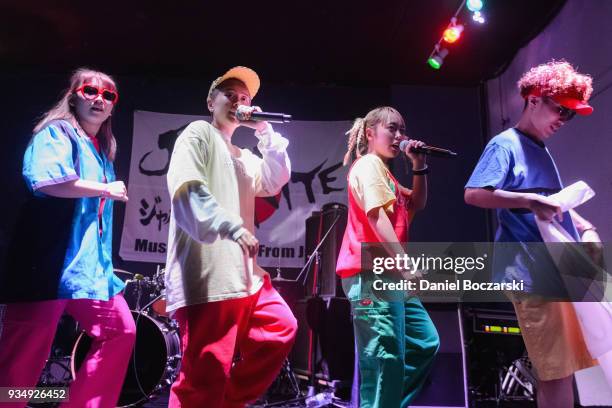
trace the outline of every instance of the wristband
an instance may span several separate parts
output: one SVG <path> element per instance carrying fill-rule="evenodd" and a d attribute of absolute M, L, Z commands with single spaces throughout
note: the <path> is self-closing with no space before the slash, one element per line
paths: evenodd
<path fill-rule="evenodd" d="M 416 170 L 412 170 L 412 174 L 415 176 L 419 176 L 429 174 L 429 169 L 427 165 L 424 168 Z"/>

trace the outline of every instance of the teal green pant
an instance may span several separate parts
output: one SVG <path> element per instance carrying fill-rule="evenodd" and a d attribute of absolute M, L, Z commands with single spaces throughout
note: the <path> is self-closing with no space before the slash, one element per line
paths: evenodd
<path fill-rule="evenodd" d="M 352 305 L 354 328 L 358 354 L 360 381 L 360 408 L 392 408 L 407 407 L 416 396 L 422 387 L 430 369 L 435 355 L 439 347 L 439 337 L 436 329 L 427 312 L 417 297 L 394 300 L 376 293 L 372 290 L 371 279 L 359 275 L 343 279 L 343 288 Z"/>

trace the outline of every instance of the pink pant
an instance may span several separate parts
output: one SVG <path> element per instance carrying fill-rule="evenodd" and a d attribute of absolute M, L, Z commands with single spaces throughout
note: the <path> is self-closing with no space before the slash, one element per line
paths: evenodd
<path fill-rule="evenodd" d="M 262 289 L 254 295 L 244 298 L 187 306 L 178 310 L 175 316 L 179 323 L 183 354 L 180 373 L 171 390 L 169 407 L 196 408 L 232 408 L 243 407 L 263 394 L 275 378 L 292 347 L 297 327 L 297 322 L 286 303 L 267 279 Z M 231 366 L 237 350 L 240 355 L 240 360 Z"/>
<path fill-rule="evenodd" d="M 69 300 L 57 300 L 0 305 L 0 387 L 34 387 L 49 355 L 59 319 L 64 311 L 73 316 L 80 326 L 93 340 L 91 348 L 69 389 L 69 400 L 63 407 L 115 407 L 119 396 L 135 339 L 135 325 L 128 306 L 122 295 L 118 295 L 107 301 L 83 299 Z M 0 403 L 0 407 L 24 407 L 26 402 L 11 404 Z"/>

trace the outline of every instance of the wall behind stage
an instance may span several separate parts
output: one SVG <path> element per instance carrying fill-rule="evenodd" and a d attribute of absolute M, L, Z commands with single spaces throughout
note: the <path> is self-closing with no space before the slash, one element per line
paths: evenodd
<path fill-rule="evenodd" d="M 485 138 L 481 126 L 482 115 L 479 102 L 479 93 L 477 88 L 449 88 L 414 86 L 397 86 L 392 89 L 392 104 L 405 115 L 408 137 L 422 140 L 431 145 L 449 149 L 458 153 L 458 157 L 453 159 L 443 158 L 428 158 L 429 174 L 429 191 L 427 207 L 417 215 L 411 227 L 411 241 L 483 242 L 488 240 L 488 230 L 485 213 L 477 208 L 465 205 L 463 197 L 464 187 L 482 151 Z M 398 168 L 402 185 L 411 185 L 412 179 L 404 168 L 406 162 L 400 159 Z"/>
<path fill-rule="evenodd" d="M 308 87 L 264 84 L 255 101 L 266 110 L 290 113 L 297 120 L 351 120 L 357 116 L 362 116 L 373 107 L 392 104 L 405 116 L 409 136 L 457 151 L 461 158 L 453 160 L 431 159 L 429 206 L 417 216 L 411 231 L 411 239 L 415 241 L 482 241 L 488 239 L 484 213 L 463 204 L 463 186 L 483 147 L 478 88 L 395 87 L 387 88 L 356 88 L 329 86 Z M 37 118 L 56 102 L 67 82 L 66 76 L 23 73 L 3 76 L 0 81 L 3 96 L 0 100 L 2 115 L 2 134 L 0 154 L 0 169 L 4 196 L 0 203 L 0 264 L 1 266 L 19 209 L 26 197 L 25 186 L 21 177 L 21 160 Z M 114 128 L 118 143 L 118 156 L 115 165 L 118 178 L 127 182 L 132 136 L 133 110 L 188 114 L 203 114 L 209 81 L 142 77 L 118 77 L 120 100 L 117 111 L 113 115 Z M 118 256 L 124 206 L 116 202 L 114 224 L 114 253 L 115 267 L 149 275 L 155 270 L 155 265 L 122 261 Z M 405 172 L 405 162 L 398 160 L 393 165 L 395 173 Z M 400 175 L 401 181 L 409 187 L 411 177 Z M 339 138 L 347 138 L 342 133 Z"/>
<path fill-rule="evenodd" d="M 585 180 L 598 194 L 590 201 L 578 208 L 578 212 L 596 225 L 603 242 L 612 241 L 612 161 L 609 156 L 612 151 L 612 50 L 612 27 L 609 23 L 612 19 L 612 2 L 608 0 L 568 0 L 561 11 L 545 30 L 519 51 L 504 73 L 487 83 L 490 118 L 490 135 L 494 135 L 518 122 L 523 106 L 523 101 L 518 94 L 516 83 L 522 74 L 530 68 L 553 59 L 565 59 L 574 65 L 581 72 L 590 74 L 594 80 L 594 92 L 590 101 L 595 110 L 591 116 L 585 117 L 578 116 L 563 126 L 547 143 L 558 166 L 563 183 L 567 185 L 579 180 Z"/>

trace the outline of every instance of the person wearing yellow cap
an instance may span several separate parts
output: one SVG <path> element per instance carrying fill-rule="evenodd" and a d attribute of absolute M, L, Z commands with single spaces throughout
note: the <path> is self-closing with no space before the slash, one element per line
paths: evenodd
<path fill-rule="evenodd" d="M 573 211 L 562 213 L 559 203 L 547 197 L 560 191 L 563 187 L 556 165 L 546 146 L 546 141 L 576 115 L 590 115 L 594 110 L 588 103 L 592 90 L 592 77 L 577 72 L 567 61 L 551 61 L 528 70 L 518 81 L 519 94 L 524 98 L 524 109 L 517 124 L 492 138 L 487 145 L 466 186 L 465 203 L 484 208 L 497 209 L 498 226 L 495 242 L 517 242 L 510 252 L 496 250 L 493 266 L 493 279 L 498 282 L 524 280 L 524 292 L 508 293 L 516 312 L 529 357 L 536 371 L 538 407 L 573 407 L 572 377 L 574 372 L 593 365 L 593 361 L 587 349 L 572 303 L 552 300 L 568 298 L 561 276 L 542 246 L 537 244 L 543 240 L 536 223 L 535 217 L 548 222 L 555 218 L 574 240 L 601 242 L 593 225 Z"/>
<path fill-rule="evenodd" d="M 247 115 L 258 107 L 249 108 L 260 87 L 259 76 L 247 67 L 234 67 L 212 82 L 207 99 L 207 107 L 212 116 L 211 123 L 201 120 L 190 123 L 177 138 L 170 163 L 167 180 L 172 203 L 165 279 L 167 295 L 167 309 L 178 321 L 181 338 L 182 360 L 179 376 L 171 388 L 169 407 L 239 408 L 258 398 L 274 380 L 293 344 L 297 327 L 296 321 L 288 306 L 271 284 L 269 275 L 255 263 L 259 243 L 254 235 L 254 216 L 255 196 L 275 196 L 290 179 L 291 165 L 287 152 L 288 140 L 274 131 L 268 122 L 238 121 L 236 114 L 238 107 Z M 232 136 L 239 126 L 254 128 L 262 158 L 232 144 Z"/>

